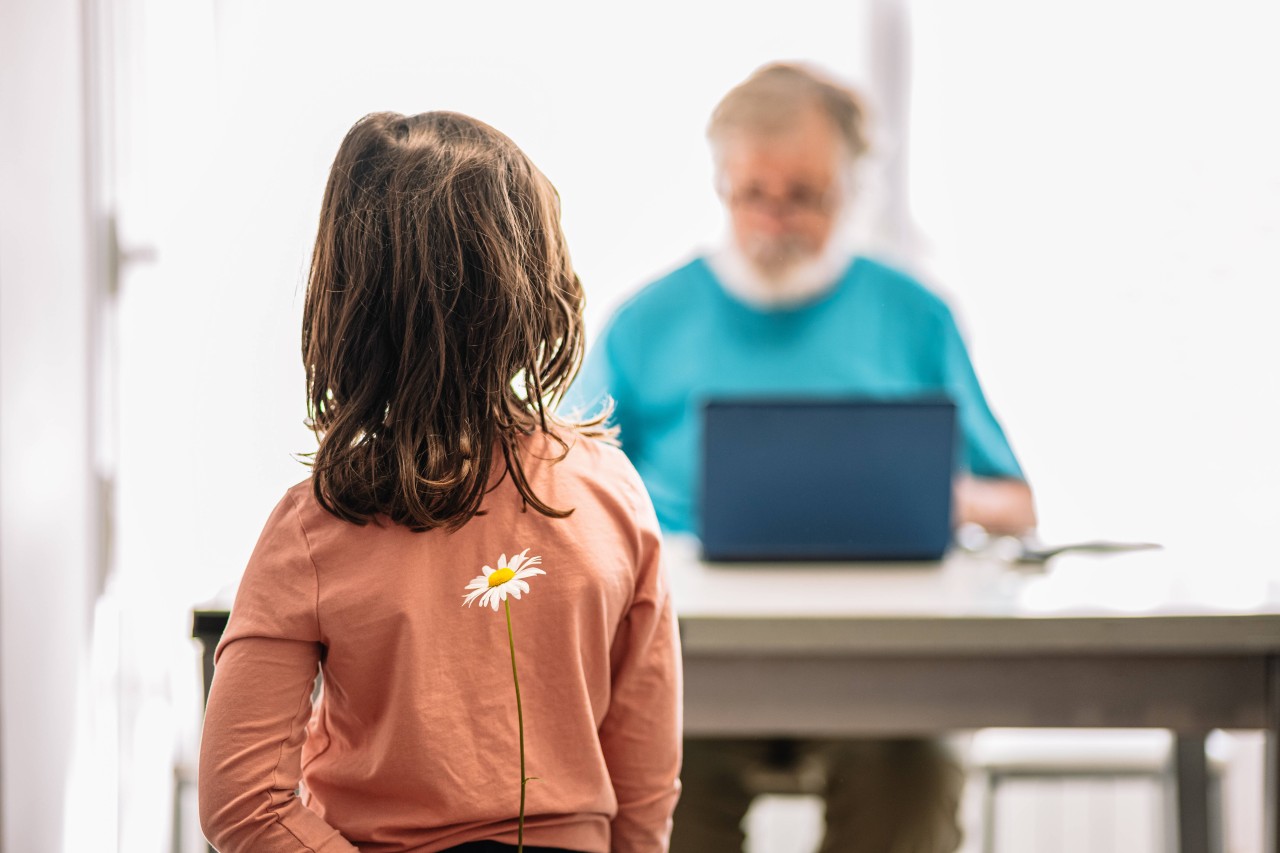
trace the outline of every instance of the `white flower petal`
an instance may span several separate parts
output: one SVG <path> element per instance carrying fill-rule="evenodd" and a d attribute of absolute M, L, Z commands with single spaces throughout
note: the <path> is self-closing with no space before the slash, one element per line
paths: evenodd
<path fill-rule="evenodd" d="M 509 557 L 503 552 L 494 565 L 484 565 L 481 574 L 470 581 L 464 589 L 467 593 L 463 598 L 463 605 L 470 606 L 477 601 L 481 607 L 488 605 L 498 612 L 500 603 L 508 601 L 508 595 L 518 600 L 532 590 L 526 578 L 547 574 L 544 570 L 536 567 L 543 561 L 540 555 L 529 556 L 529 547 L 513 554 Z M 494 572 L 508 570 L 512 575 L 501 583 L 490 585 Z"/>

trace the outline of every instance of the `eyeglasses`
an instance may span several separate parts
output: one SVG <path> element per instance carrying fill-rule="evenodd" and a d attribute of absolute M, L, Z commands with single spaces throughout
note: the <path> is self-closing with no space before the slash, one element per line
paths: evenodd
<path fill-rule="evenodd" d="M 733 208 L 771 214 L 781 217 L 796 215 L 828 215 L 836 209 L 839 197 L 838 187 L 819 189 L 804 185 L 795 185 L 788 188 L 784 194 L 778 195 L 767 192 L 759 185 L 750 185 L 741 189 L 729 191 L 726 196 L 727 202 Z"/>

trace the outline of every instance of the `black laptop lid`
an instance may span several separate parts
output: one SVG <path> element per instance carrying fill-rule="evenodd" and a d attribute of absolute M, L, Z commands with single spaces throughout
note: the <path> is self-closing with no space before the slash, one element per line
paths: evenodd
<path fill-rule="evenodd" d="M 705 560 L 928 560 L 941 558 L 951 539 L 951 506 L 957 442 L 955 405 L 946 398 L 903 400 L 839 399 L 810 400 L 770 399 L 710 401 L 705 406 L 702 458 L 701 531 Z"/>

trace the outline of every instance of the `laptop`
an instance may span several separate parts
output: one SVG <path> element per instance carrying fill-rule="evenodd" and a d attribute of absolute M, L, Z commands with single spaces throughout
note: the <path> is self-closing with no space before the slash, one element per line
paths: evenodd
<path fill-rule="evenodd" d="M 952 482 L 956 466 L 958 441 L 955 404 L 944 397 L 899 399 L 717 399 L 705 404 L 702 457 L 700 534 L 705 561 L 925 561 L 941 559 L 951 542 Z"/>

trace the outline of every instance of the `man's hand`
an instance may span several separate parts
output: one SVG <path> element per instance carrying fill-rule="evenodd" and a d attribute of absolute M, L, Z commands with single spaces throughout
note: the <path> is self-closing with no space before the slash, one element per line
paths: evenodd
<path fill-rule="evenodd" d="M 1033 529 L 1037 522 L 1031 490 L 1026 481 L 1004 478 L 981 478 L 965 475 L 956 479 L 954 486 L 954 512 L 957 524 L 976 523 L 992 534 L 1021 535 Z"/>

